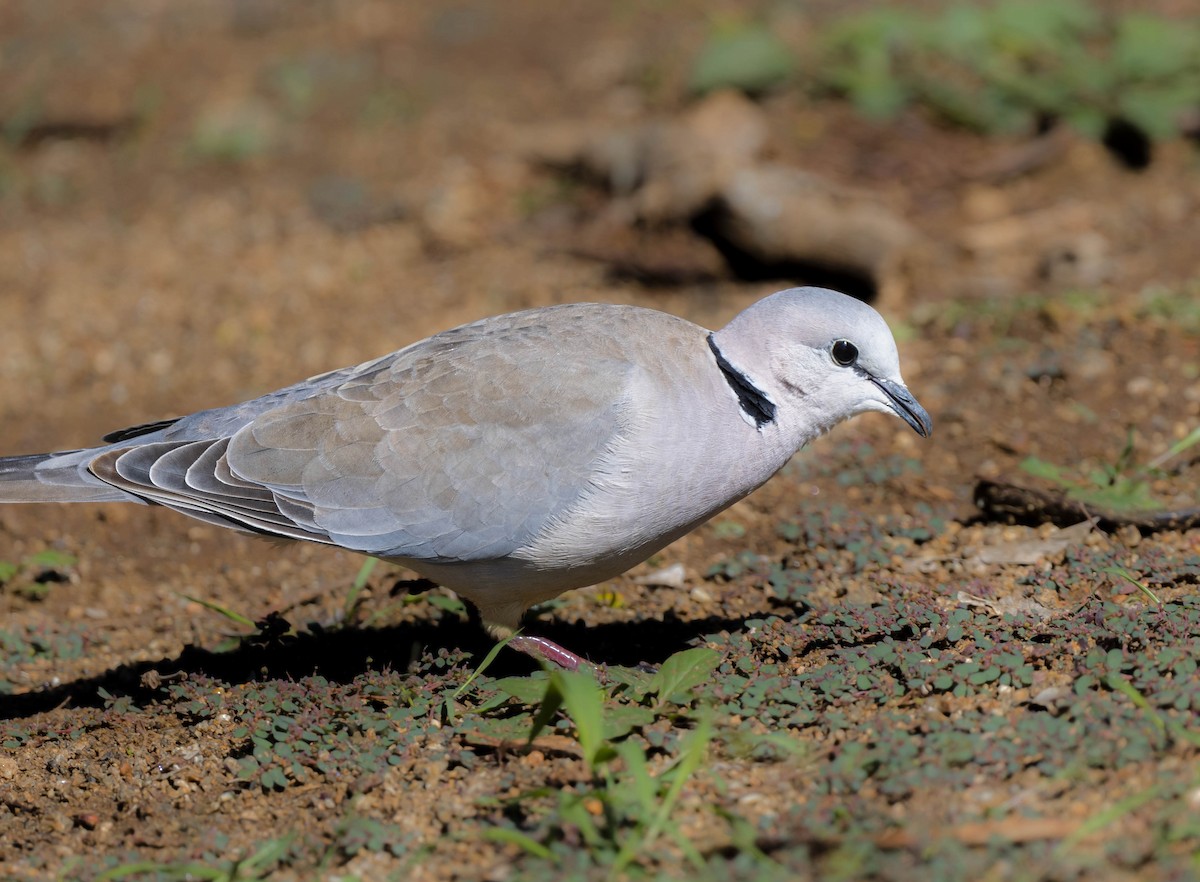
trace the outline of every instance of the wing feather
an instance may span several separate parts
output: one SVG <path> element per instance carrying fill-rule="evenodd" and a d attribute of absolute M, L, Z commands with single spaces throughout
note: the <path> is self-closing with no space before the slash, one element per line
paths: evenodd
<path fill-rule="evenodd" d="M 141 443 L 108 449 L 91 461 L 90 470 L 102 480 L 139 497 L 223 526 L 338 545 L 381 556 L 436 561 L 500 559 L 529 544 L 606 474 L 604 466 L 636 417 L 629 393 L 631 379 L 640 369 L 638 349 L 629 342 L 637 334 L 655 333 L 653 322 L 663 322 L 663 336 L 683 333 L 681 320 L 650 311 L 585 304 L 518 313 L 454 329 L 356 368 L 333 372 L 234 407 L 201 412 L 172 423 Z"/>
<path fill-rule="evenodd" d="M 409 348 L 365 382 L 354 380 L 317 396 L 284 405 L 258 417 L 232 438 L 226 456 L 233 475 L 271 489 L 276 495 L 312 505 L 312 522 L 340 545 L 387 556 L 435 560 L 464 560 L 502 557 L 521 547 L 582 492 L 623 427 L 626 385 L 633 366 L 610 335 L 589 335 L 590 309 L 559 313 L 553 323 L 535 313 L 504 328 L 467 326 Z"/>
<path fill-rule="evenodd" d="M 307 528 L 281 512 L 277 504 L 267 506 L 261 497 L 244 497 L 240 488 L 233 494 L 222 493 L 218 485 L 208 484 L 218 489 L 200 490 L 186 481 L 187 474 L 198 474 L 192 468 L 215 447 L 224 447 L 229 439 L 220 439 L 214 442 L 157 442 L 130 448 L 119 448 L 106 451 L 91 461 L 89 468 L 97 477 L 136 496 L 213 524 L 245 531 L 329 543 L 329 537 L 318 530 Z M 274 500 L 269 491 L 261 490 L 263 495 Z"/>

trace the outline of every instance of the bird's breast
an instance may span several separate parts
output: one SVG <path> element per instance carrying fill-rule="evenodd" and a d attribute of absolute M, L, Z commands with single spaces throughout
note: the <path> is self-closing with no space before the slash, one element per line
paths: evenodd
<path fill-rule="evenodd" d="M 760 486 L 786 462 L 789 455 L 775 449 L 770 432 L 748 425 L 738 413 L 736 399 L 714 397 L 712 390 L 690 388 L 659 402 L 644 394 L 641 399 L 647 403 L 608 447 L 574 501 L 548 521 L 531 542 L 516 552 L 516 556 L 547 568 L 603 567 L 611 577 L 648 557 Z"/>

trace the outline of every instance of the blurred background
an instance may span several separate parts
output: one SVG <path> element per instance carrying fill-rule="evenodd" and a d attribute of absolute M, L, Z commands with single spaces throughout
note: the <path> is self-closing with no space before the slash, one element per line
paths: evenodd
<path fill-rule="evenodd" d="M 949 303 L 1010 303 L 1023 296 L 1102 289 L 1135 294 L 1135 307 L 1161 311 L 1178 284 L 1194 299 L 1200 70 L 1194 2 L 928 3 L 395 3 L 384 0 L 15 1 L 0 6 L 0 356 L 6 383 L 0 413 L 5 449 L 84 441 L 124 412 L 135 420 L 240 398 L 303 374 L 357 361 L 461 321 L 523 306 L 582 299 L 652 302 L 715 323 L 765 291 L 796 282 L 830 284 L 873 300 L 893 317 L 920 323 Z M 56 411 L 50 437 L 42 420 L 68 394 L 92 406 Z"/>
<path fill-rule="evenodd" d="M 802 547 L 831 502 L 860 545 L 918 533 L 953 558 L 980 479 L 1028 482 L 1118 511 L 1196 508 L 1195 451 L 1200 414 L 1200 10 L 1194 0 L 998 0 L 980 3 L 765 0 L 761 2 L 469 0 L 4 0 L 0 5 L 0 453 L 80 447 L 117 428 L 245 399 L 319 372 L 363 361 L 459 323 L 524 307 L 591 299 L 654 306 L 715 328 L 756 298 L 796 283 L 834 286 L 873 302 L 895 327 L 908 384 L 934 417 L 935 436 L 924 444 L 897 421 L 865 416 L 818 443 L 758 494 L 668 551 L 703 590 L 654 592 L 626 578 L 615 593 L 565 601 L 557 615 L 569 622 L 724 616 L 730 630 L 769 605 L 750 564 L 725 565 L 736 554 Z M 0 693 L 216 645 L 228 626 L 187 599 L 196 595 L 251 615 L 300 608 L 293 621 L 336 621 L 359 560 L 312 546 L 282 551 L 174 516 L 129 506 L 0 509 L 5 645 L 27 647 L 49 627 L 75 636 L 52 651 L 11 650 Z M 813 590 L 878 600 L 892 580 L 952 597 L 967 577 L 937 556 L 916 572 L 883 555 L 886 577 L 860 579 L 862 566 L 837 564 Z M 583 648 L 630 664 L 662 649 L 654 628 Z M 1135 560 L 1140 529 L 1126 525 L 1120 552 Z M 1193 534 L 1169 533 L 1168 542 L 1195 550 Z M 817 574 L 837 556 L 805 560 Z"/>

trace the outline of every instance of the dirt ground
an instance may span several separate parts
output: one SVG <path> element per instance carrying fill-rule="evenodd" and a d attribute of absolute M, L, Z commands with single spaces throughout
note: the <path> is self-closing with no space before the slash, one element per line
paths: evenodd
<path fill-rule="evenodd" d="M 687 647 L 710 646 L 721 658 L 708 688 L 717 735 L 675 805 L 670 829 L 621 872 L 696 878 L 1195 878 L 1200 857 L 1197 652 L 1200 549 L 1196 531 L 1112 527 L 1054 542 L 1055 529 L 978 520 L 973 495 L 979 478 L 1038 484 L 1019 465 L 1029 456 L 1082 474 L 1117 462 L 1128 439 L 1144 464 L 1200 425 L 1200 155 L 1186 140 L 1159 144 L 1148 167 L 1131 171 L 1101 146 L 1061 132 L 1042 160 L 1025 164 L 1027 142 L 986 140 L 911 114 L 886 124 L 864 121 L 843 105 L 786 89 L 757 103 L 766 159 L 864 194 L 908 231 L 893 260 L 844 278 L 896 326 L 906 380 L 936 422 L 928 442 L 884 416 L 861 417 L 813 445 L 757 493 L 624 577 L 551 603 L 531 626 L 601 664 L 654 667 Z M 685 73 L 716 18 L 733 15 L 737 4 L 389 3 L 374 0 L 172 2 L 33 0 L 0 6 L 0 451 L 9 454 L 86 446 L 111 430 L 235 401 L 383 353 L 457 323 L 524 307 L 587 300 L 648 305 L 715 327 L 773 289 L 832 278 L 815 267 L 735 273 L 688 221 L 649 221 L 646 205 L 545 159 L 550 149 L 690 112 Z M 0 878 L 94 878 L 106 869 L 141 878 L 260 878 L 604 878 L 613 862 L 554 794 L 595 787 L 565 720 L 531 752 L 483 727 L 492 675 L 529 678 L 532 662 L 502 654 L 475 693 L 456 693 L 491 645 L 444 593 L 407 597 L 394 568 L 378 567 L 356 597 L 359 557 L 315 546 L 266 544 L 146 506 L 25 506 L 0 508 L 0 561 L 18 566 L 0 588 Z M 664 776 L 706 701 L 683 701 L 633 731 Z M 1161 508 L 1198 506 L 1195 454 L 1183 454 L 1150 482 Z M 261 728 L 281 716 L 309 721 L 324 752 L 298 771 L 269 753 L 301 749 Z M 875 693 L 888 676 L 954 655 L 945 683 Z M 781 33 L 803 32 L 836 4 L 777 12 Z M 1025 661 L 996 676 L 971 668 L 1001 645 Z M 256 621 L 283 616 L 253 639 L 214 604 Z M 676 563 L 685 575 L 674 588 L 646 576 Z M 867 679 L 831 692 L 843 662 Z M 884 672 L 881 646 L 901 653 Z"/>

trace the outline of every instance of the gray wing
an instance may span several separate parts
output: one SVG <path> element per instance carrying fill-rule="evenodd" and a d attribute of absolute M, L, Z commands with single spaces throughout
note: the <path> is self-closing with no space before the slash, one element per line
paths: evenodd
<path fill-rule="evenodd" d="M 587 488 L 599 464 L 631 420 L 628 384 L 638 368 L 626 349 L 628 314 L 606 306 L 578 305 L 516 314 L 455 329 L 355 369 L 322 376 L 245 405 L 185 418 L 141 445 L 109 450 L 91 462 L 91 472 L 114 486 L 201 519 L 259 532 L 326 542 L 377 555 L 429 560 L 480 560 L 506 556 L 529 541 Z M 230 436 L 213 439 L 211 430 L 232 422 L 239 426 Z M 664 315 L 636 309 L 641 322 Z"/>

